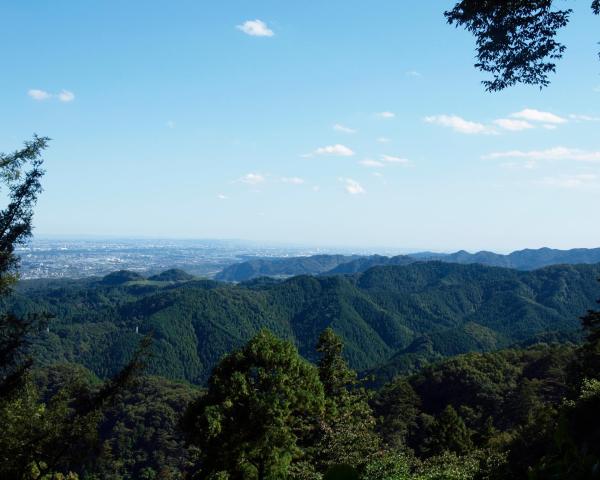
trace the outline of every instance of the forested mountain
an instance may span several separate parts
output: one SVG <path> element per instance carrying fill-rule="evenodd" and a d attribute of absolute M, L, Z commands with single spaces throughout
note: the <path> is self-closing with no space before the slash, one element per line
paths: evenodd
<path fill-rule="evenodd" d="M 421 253 L 414 256 L 422 260 L 438 260 L 456 263 L 478 263 L 486 265 L 518 269 L 521 270 L 532 270 L 548 266 L 562 264 L 591 264 L 600 262 L 600 248 L 588 249 L 583 248 L 566 250 L 561 250 L 546 248 L 538 249 L 526 249 L 513 252 L 507 255 L 503 255 L 491 252 L 483 251 L 472 253 L 461 251 L 450 254 L 443 254 Z"/>
<path fill-rule="evenodd" d="M 373 255 L 359 258 L 342 264 L 324 273 L 325 275 L 344 274 L 350 274 L 364 272 L 370 268 L 377 266 L 406 265 L 418 261 L 414 258 L 407 255 L 402 255 L 391 257 L 377 255 Z"/>
<path fill-rule="evenodd" d="M 262 258 L 249 260 L 238 264 L 234 264 L 226 268 L 215 277 L 217 280 L 233 282 L 240 282 L 263 276 L 284 277 L 306 274 L 312 275 L 322 273 L 330 270 L 343 263 L 351 261 L 360 257 L 356 256 L 332 255 L 316 255 L 312 256 L 277 258 Z"/>
<path fill-rule="evenodd" d="M 384 366 L 385 374 L 412 371 L 427 360 L 473 351 L 488 351 L 535 340 L 540 334 L 551 332 L 559 339 L 572 338 L 579 327 L 579 315 L 594 305 L 597 294 L 596 280 L 600 275 L 600 265 L 558 266 L 527 272 L 476 265 L 462 265 L 439 262 L 420 262 L 404 266 L 377 267 L 357 275 L 320 277 L 298 276 L 281 282 L 252 282 L 234 285 L 205 280 L 195 280 L 177 283 L 139 280 L 135 275 L 129 282 L 115 284 L 115 273 L 103 279 L 61 281 L 25 280 L 5 306 L 18 313 L 47 312 L 54 315 L 47 331 L 37 340 L 38 356 L 46 364 L 60 360 L 81 363 L 101 377 L 113 375 L 131 355 L 143 334 L 153 332 L 155 354 L 150 360 L 149 373 L 200 383 L 205 382 L 212 368 L 221 357 L 246 341 L 262 328 L 268 328 L 280 337 L 292 340 L 306 359 L 315 360 L 314 346 L 320 332 L 331 326 L 346 343 L 345 354 L 353 368 L 365 370 Z M 128 277 L 121 271 L 119 278 Z"/>
<path fill-rule="evenodd" d="M 320 275 L 349 274 L 363 272 L 375 266 L 405 265 L 419 261 L 439 261 L 463 264 L 478 264 L 522 270 L 532 270 L 554 265 L 571 265 L 600 263 L 600 248 L 561 250 L 546 248 L 539 249 L 526 249 L 513 252 L 507 255 L 484 251 L 470 253 L 464 250 L 449 254 L 429 252 L 422 252 L 390 257 L 379 255 L 360 256 L 324 255 L 284 258 L 255 259 L 231 265 L 215 276 L 218 281 L 241 282 L 264 276 L 277 277 L 288 277 L 298 275 Z"/>

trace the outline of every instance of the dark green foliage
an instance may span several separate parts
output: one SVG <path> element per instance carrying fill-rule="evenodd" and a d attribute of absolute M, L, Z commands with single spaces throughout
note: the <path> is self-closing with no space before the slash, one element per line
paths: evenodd
<path fill-rule="evenodd" d="M 125 284 L 125 283 L 133 281 L 144 280 L 144 278 L 140 273 L 125 270 L 121 270 L 109 274 L 104 277 L 101 282 L 102 285 L 112 286 Z"/>
<path fill-rule="evenodd" d="M 122 478 L 127 479 L 150 478 L 182 478 L 190 470 L 197 453 L 185 446 L 182 432 L 178 429 L 181 413 L 198 394 L 196 390 L 183 384 L 171 382 L 157 377 L 143 377 L 137 382 L 118 394 L 112 406 L 104 412 L 98 427 L 98 455 L 87 469 L 102 478 Z"/>
<path fill-rule="evenodd" d="M 451 405 L 447 405 L 446 407 L 435 419 L 428 434 L 427 442 L 422 450 L 428 454 L 438 455 L 448 451 L 461 455 L 468 453 L 473 449 L 473 444 L 471 440 L 471 434 L 469 430 L 462 419 Z"/>
<path fill-rule="evenodd" d="M 232 353 L 223 359 L 215 369 L 209 381 L 207 393 L 191 405 L 184 418 L 183 425 L 191 442 L 201 447 L 202 457 L 200 468 L 204 477 L 217 478 L 271 480 L 285 478 L 288 469 L 292 462 L 301 458 L 302 450 L 298 447 L 309 436 L 324 408 L 323 388 L 319 380 L 317 369 L 301 358 L 291 343 L 279 340 L 267 331 L 261 331 L 243 348 Z"/>
<path fill-rule="evenodd" d="M 406 378 L 398 378 L 380 388 L 370 402 L 377 421 L 377 429 L 380 436 L 385 445 L 394 450 L 401 450 L 406 447 L 406 440 L 409 434 L 414 432 L 417 426 L 417 417 L 421 408 L 421 400 Z"/>
<path fill-rule="evenodd" d="M 17 278 L 19 259 L 14 253 L 15 247 L 24 243 L 31 237 L 32 228 L 33 208 L 42 189 L 40 181 L 44 173 L 42 167 L 43 161 L 41 157 L 49 142 L 49 138 L 34 136 L 33 140 L 25 143 L 24 148 L 9 154 L 0 153 L 0 181 L 9 204 L 0 211 L 0 298 L 6 296 Z M 0 398 L 7 398 L 19 388 L 31 363 L 29 356 L 29 334 L 39 326 L 40 315 L 17 315 L 10 311 L 0 313 Z"/>
<path fill-rule="evenodd" d="M 553 10 L 553 0 L 463 0 L 450 11 L 445 14 L 449 23 L 464 27 L 475 35 L 477 47 L 477 68 L 492 74 L 493 80 L 483 82 L 488 91 L 497 91 L 518 83 L 530 84 L 544 87 L 549 84 L 548 74 L 556 71 L 555 60 L 560 59 L 566 48 L 556 40 L 557 31 L 568 23 L 572 9 Z"/>
<path fill-rule="evenodd" d="M 350 465 L 334 465 L 327 471 L 322 480 L 359 480 L 359 476 L 357 471 Z"/>
<path fill-rule="evenodd" d="M 165 282 L 182 282 L 194 280 L 195 278 L 194 276 L 182 270 L 178 269 L 171 269 L 161 272 L 160 274 L 154 275 L 149 277 L 148 280 L 152 281 Z"/>
<path fill-rule="evenodd" d="M 36 344 L 40 361 L 47 364 L 57 361 L 80 362 L 102 378 L 115 374 L 133 352 L 142 334 L 154 332 L 153 357 L 149 359 L 149 373 L 199 383 L 205 383 L 212 368 L 222 356 L 239 347 L 262 328 L 268 328 L 281 338 L 292 340 L 306 359 L 317 361 L 316 343 L 321 332 L 329 326 L 345 341 L 344 356 L 351 368 L 362 370 L 375 368 L 381 378 L 390 380 L 397 374 L 416 371 L 429 362 L 464 352 L 497 350 L 518 343 L 537 341 L 540 334 L 551 331 L 557 332 L 557 338 L 574 338 L 578 331 L 580 313 L 594 306 L 600 265 L 561 266 L 526 272 L 480 266 L 428 262 L 402 266 L 378 267 L 352 277 L 297 277 L 273 284 L 230 285 L 196 280 L 180 283 L 158 282 L 154 283 L 132 282 L 114 286 L 103 285 L 99 280 L 22 282 L 15 296 L 4 307 L 18 313 L 49 312 L 55 317 L 50 324 L 50 331 L 39 336 Z"/>
<path fill-rule="evenodd" d="M 369 457 L 377 451 L 379 446 L 379 439 L 375 433 L 375 420 L 368 402 L 367 392 L 359 384 L 356 379 L 356 372 L 350 369 L 342 355 L 343 345 L 342 339 L 329 328 L 322 332 L 317 343 L 317 350 L 321 355 L 319 362 L 319 376 L 323 385 L 326 398 L 324 414 L 320 420 L 315 437 L 315 445 L 313 449 L 313 460 L 319 471 L 328 471 L 336 466 L 347 465 L 362 468 Z"/>
<path fill-rule="evenodd" d="M 558 2 L 551 0 L 461 0 L 452 10 L 445 13 L 449 23 L 464 27 L 475 36 L 477 47 L 477 62 L 475 66 L 481 70 L 492 74 L 493 79 L 482 82 L 488 91 L 497 91 L 519 83 L 535 85 L 541 88 L 549 84 L 548 75 L 556 70 L 555 60 L 561 59 L 566 47 L 556 40 L 557 32 L 568 24 L 572 9 L 553 9 Z M 592 9 L 595 14 L 600 14 L 600 4 L 598 0 L 592 2 Z"/>
<path fill-rule="evenodd" d="M 336 335 L 331 328 L 327 328 L 320 335 L 316 350 L 321 356 L 318 363 L 320 379 L 324 387 L 325 394 L 335 400 L 341 396 L 348 393 L 348 389 L 354 386 L 356 382 L 356 373 L 349 368 L 346 361 L 342 355 L 343 343 L 340 337 Z"/>

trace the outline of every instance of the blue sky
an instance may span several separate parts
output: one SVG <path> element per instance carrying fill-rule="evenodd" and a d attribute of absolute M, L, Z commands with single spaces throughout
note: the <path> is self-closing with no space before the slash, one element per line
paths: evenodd
<path fill-rule="evenodd" d="M 35 214 L 36 233 L 199 238 L 231 238 L 309 244 L 451 250 L 462 248 L 504 250 L 545 246 L 561 248 L 599 246 L 600 154 L 600 65 L 597 56 L 600 18 L 592 16 L 586 2 L 572 2 L 577 11 L 560 38 L 569 46 L 549 89 L 518 87 L 496 94 L 486 93 L 480 83 L 485 76 L 473 68 L 474 40 L 468 33 L 446 25 L 442 14 L 453 2 L 343 1 L 172 1 L 55 1 L 1 2 L 0 54 L 3 66 L 0 94 L 0 152 L 15 149 L 34 132 L 54 139 L 46 157 L 45 191 Z"/>

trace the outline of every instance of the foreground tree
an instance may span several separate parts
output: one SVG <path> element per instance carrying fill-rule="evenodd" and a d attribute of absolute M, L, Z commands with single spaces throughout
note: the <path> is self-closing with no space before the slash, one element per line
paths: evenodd
<path fill-rule="evenodd" d="M 498 91 L 519 83 L 545 87 L 550 83 L 548 78 L 549 74 L 556 71 L 556 61 L 562 57 L 566 47 L 556 40 L 557 32 L 568 24 L 572 9 L 553 9 L 558 2 L 551 0 L 462 0 L 451 10 L 444 13 L 450 24 L 463 27 L 475 36 L 477 48 L 477 68 L 492 75 L 492 79 L 483 82 L 487 91 Z M 600 14 L 600 0 L 593 0 L 591 9 L 596 15 Z"/>
<path fill-rule="evenodd" d="M 320 422 L 318 437 L 315 446 L 315 462 L 319 470 L 324 471 L 335 465 L 349 465 L 362 468 L 370 456 L 378 450 L 379 440 L 375 432 L 375 420 L 368 399 L 367 392 L 358 384 L 356 372 L 350 369 L 342 354 L 343 342 L 329 327 L 320 336 L 316 350 L 322 355 L 319 364 L 319 374 L 326 396 L 326 406 L 325 413 Z"/>
<path fill-rule="evenodd" d="M 279 340 L 269 331 L 261 331 L 242 348 L 225 357 L 215 369 L 208 383 L 208 392 L 189 407 L 182 423 L 190 442 L 201 447 L 202 457 L 200 468 L 203 478 L 213 478 L 237 480 L 271 480 L 287 478 L 289 469 L 292 463 L 301 459 L 303 453 L 299 447 L 309 436 L 324 408 L 324 394 L 316 368 L 300 357 L 295 347 L 290 342 Z"/>
<path fill-rule="evenodd" d="M 40 181 L 44 173 L 42 154 L 47 147 L 49 138 L 34 136 L 32 141 L 25 142 L 24 148 L 9 154 L 0 154 L 0 189 L 8 199 L 8 204 L 0 212 L 0 297 L 6 296 L 18 277 L 19 258 L 15 253 L 15 248 L 25 243 L 31 236 L 32 228 L 33 208 L 42 189 Z M 29 332 L 35 328 L 37 317 L 28 317 L 24 318 L 8 313 L 2 313 L 0 317 L 0 399 L 8 399 L 21 386 L 26 373 L 31 364 L 28 349 Z"/>

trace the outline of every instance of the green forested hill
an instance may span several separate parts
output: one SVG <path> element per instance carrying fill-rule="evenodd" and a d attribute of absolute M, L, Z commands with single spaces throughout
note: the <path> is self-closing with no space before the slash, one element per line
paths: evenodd
<path fill-rule="evenodd" d="M 306 358 L 315 359 L 314 349 L 319 333 L 329 326 L 341 335 L 346 345 L 345 353 L 354 369 L 365 370 L 385 366 L 387 372 L 410 371 L 424 361 L 471 351 L 485 351 L 533 341 L 538 335 L 556 331 L 557 338 L 568 337 L 579 329 L 579 315 L 594 306 L 598 293 L 597 279 L 600 275 L 600 265 L 559 266 L 528 272 L 474 265 L 427 262 L 400 266 L 377 267 L 357 275 L 322 277 L 299 276 L 280 282 L 255 282 L 237 285 L 195 280 L 180 283 L 136 280 L 117 284 L 100 279 L 22 282 L 15 297 L 4 307 L 22 312 L 48 312 L 55 315 L 37 345 L 41 362 L 68 361 L 81 363 L 101 377 L 114 373 L 132 353 L 144 333 L 154 332 L 154 355 L 150 361 L 150 373 L 200 383 L 204 382 L 215 364 L 224 354 L 241 345 L 260 329 L 266 327 L 279 336 L 293 340 Z"/>
<path fill-rule="evenodd" d="M 358 256 L 330 255 L 319 255 L 296 257 L 272 258 L 260 258 L 250 260 L 227 267 L 215 277 L 218 281 L 241 282 L 263 276 L 284 277 L 305 274 L 313 275 L 329 271 L 341 264 L 349 262 L 359 258 Z"/>

